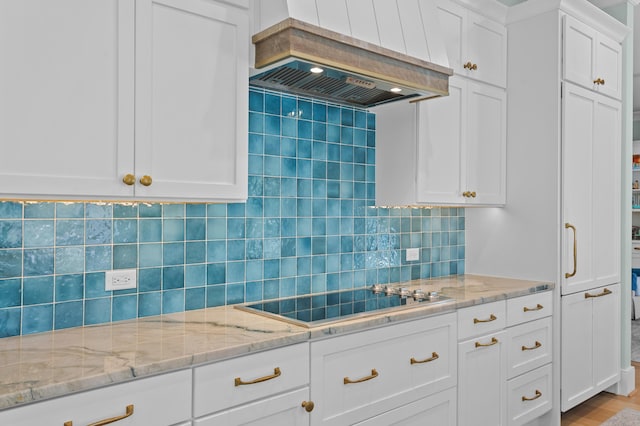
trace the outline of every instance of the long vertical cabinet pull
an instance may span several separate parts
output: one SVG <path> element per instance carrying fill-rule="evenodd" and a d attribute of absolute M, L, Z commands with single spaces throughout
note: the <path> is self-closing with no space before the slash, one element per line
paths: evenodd
<path fill-rule="evenodd" d="M 565 273 L 565 278 L 569 278 L 574 276 L 576 274 L 577 270 L 577 241 L 576 230 L 575 226 L 574 226 L 569 223 L 565 223 L 565 228 L 569 230 L 569 228 L 573 230 L 573 272 L 571 273 Z"/>

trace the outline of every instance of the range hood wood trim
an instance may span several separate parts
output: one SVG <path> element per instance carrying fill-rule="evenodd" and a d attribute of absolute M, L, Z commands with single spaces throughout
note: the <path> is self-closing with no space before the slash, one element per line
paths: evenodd
<path fill-rule="evenodd" d="M 289 57 L 293 57 L 373 78 L 379 79 L 439 95 L 448 95 L 448 77 L 454 73 L 452 69 L 412 57 L 310 24 L 289 18 L 253 36 L 252 40 L 255 45 L 255 67 L 260 69 Z"/>

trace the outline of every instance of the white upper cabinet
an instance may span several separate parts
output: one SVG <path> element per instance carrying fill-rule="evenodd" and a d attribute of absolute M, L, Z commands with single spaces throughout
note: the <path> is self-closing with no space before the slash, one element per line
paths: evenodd
<path fill-rule="evenodd" d="M 621 45 L 603 34 L 575 19 L 565 15 L 563 25 L 564 32 L 563 43 L 563 75 L 564 79 L 570 81 L 587 88 L 617 99 L 621 99 L 622 89 L 621 75 L 622 65 L 622 58 Z"/>
<path fill-rule="evenodd" d="M 501 87 L 506 87 L 506 73 L 507 31 L 503 25 L 465 8 L 448 0 L 437 0 L 437 13 L 449 60 L 449 65 L 456 74 L 475 79 Z"/>
<path fill-rule="evenodd" d="M 185 200 L 214 201 L 247 199 L 248 10 L 217 1 L 111 0 L 88 2 L 81 0 L 35 1 L 7 0 L 0 3 L 0 51 L 6 61 L 0 69 L 0 142 L 3 154 L 0 158 L 0 198 Z"/>
<path fill-rule="evenodd" d="M 504 205 L 506 200 L 506 94 L 503 89 L 454 76 L 449 81 L 449 96 L 416 103 L 386 105 L 376 108 L 377 132 L 376 205 L 444 204 L 449 205 Z"/>
<path fill-rule="evenodd" d="M 0 3 L 0 53 L 3 59 L 0 70 L 0 198 L 61 196 L 71 198 L 91 196 L 126 197 L 133 195 L 133 188 L 123 184 L 116 174 L 118 168 L 133 170 L 134 112 L 134 3 L 128 0 L 107 0 L 96 2 L 80 0 L 37 1 L 5 0 Z"/>
<path fill-rule="evenodd" d="M 220 3 L 191 0 L 137 0 L 136 35 L 136 157 L 135 174 L 137 178 L 136 197 L 200 200 L 214 199 L 245 200 L 247 195 L 248 33 L 248 17 L 246 11 L 232 8 Z M 148 186 L 138 184 L 144 176 L 151 176 L 152 184 Z"/>

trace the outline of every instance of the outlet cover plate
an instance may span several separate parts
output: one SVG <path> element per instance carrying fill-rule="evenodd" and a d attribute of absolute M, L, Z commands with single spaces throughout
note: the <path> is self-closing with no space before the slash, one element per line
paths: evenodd
<path fill-rule="evenodd" d="M 105 272 L 105 291 L 109 291 L 127 289 L 133 289 L 137 287 L 137 278 L 136 269 L 125 269 L 121 270 L 113 270 Z"/>
<path fill-rule="evenodd" d="M 410 248 L 406 250 L 406 260 L 409 261 L 418 261 L 419 259 L 419 248 Z"/>

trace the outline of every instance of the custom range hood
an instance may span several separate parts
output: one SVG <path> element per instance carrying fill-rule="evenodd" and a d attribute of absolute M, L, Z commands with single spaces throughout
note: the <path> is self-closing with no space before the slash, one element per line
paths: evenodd
<path fill-rule="evenodd" d="M 404 99 L 422 99 L 448 95 L 448 78 L 452 75 L 436 17 L 434 2 L 427 0 L 254 0 L 254 24 L 260 31 L 253 36 L 252 41 L 255 46 L 255 68 L 250 79 L 251 85 L 363 108 Z"/>

